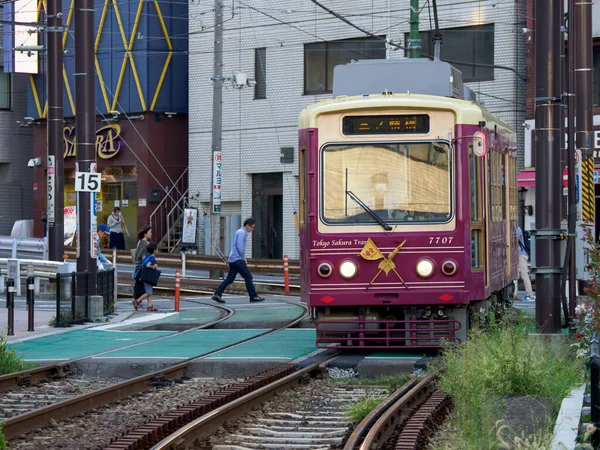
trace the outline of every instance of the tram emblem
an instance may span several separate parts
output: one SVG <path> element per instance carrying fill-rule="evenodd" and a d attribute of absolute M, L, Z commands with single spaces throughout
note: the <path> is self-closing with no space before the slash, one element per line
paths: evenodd
<path fill-rule="evenodd" d="M 363 259 L 375 261 L 381 259 L 382 259 L 378 266 L 379 270 L 378 272 L 369 284 L 373 283 L 383 271 L 387 277 L 391 270 L 395 273 L 406 289 L 408 288 L 403 279 L 396 270 L 393 260 L 399 251 L 407 241 L 405 240 L 401 243 L 386 257 L 384 255 L 369 237 L 363 248 L 359 254 Z"/>

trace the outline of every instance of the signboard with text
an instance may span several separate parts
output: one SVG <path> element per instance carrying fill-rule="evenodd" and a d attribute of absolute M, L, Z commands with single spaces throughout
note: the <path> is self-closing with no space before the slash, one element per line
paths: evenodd
<path fill-rule="evenodd" d="M 221 156 L 222 156 L 221 152 L 213 152 L 213 192 L 212 213 L 221 213 L 221 185 L 222 181 L 221 172 L 222 167 Z"/>

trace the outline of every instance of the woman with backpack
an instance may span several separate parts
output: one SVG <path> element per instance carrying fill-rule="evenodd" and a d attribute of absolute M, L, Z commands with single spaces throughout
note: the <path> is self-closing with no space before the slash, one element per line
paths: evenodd
<path fill-rule="evenodd" d="M 133 303 L 135 309 L 138 310 L 139 304 L 136 308 L 136 303 L 135 299 L 138 299 L 145 294 L 144 283 L 140 280 L 142 269 L 142 262 L 147 253 L 147 247 L 149 244 L 152 237 L 152 229 L 150 225 L 146 225 L 139 230 L 137 234 L 138 240 L 137 246 L 134 255 L 134 262 L 136 265 L 132 277 L 135 281 L 133 294 L 134 298 Z"/>
<path fill-rule="evenodd" d="M 141 264 L 142 268 L 140 278 L 144 285 L 144 292 L 138 299 L 134 299 L 133 304 L 135 309 L 138 310 L 144 299 L 147 299 L 148 304 L 147 311 L 157 311 L 159 310 L 152 305 L 152 288 L 156 283 L 161 272 L 156 271 L 157 267 L 158 267 L 154 253 L 156 249 L 156 244 L 151 243 L 146 246 L 147 253 Z"/>

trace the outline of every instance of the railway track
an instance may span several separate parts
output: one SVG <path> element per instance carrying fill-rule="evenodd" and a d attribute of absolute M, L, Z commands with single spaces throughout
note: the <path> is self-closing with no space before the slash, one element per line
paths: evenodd
<path fill-rule="evenodd" d="M 214 354 L 224 349 L 239 345 L 286 328 L 296 326 L 307 314 L 306 308 L 301 305 L 304 312 L 281 328 L 270 330 L 250 338 L 189 359 L 185 361 L 152 373 L 124 381 L 71 398 L 62 400 L 43 407 L 32 410 L 8 419 L 3 425 L 3 432 L 8 440 L 13 439 L 30 431 L 38 429 L 58 420 L 70 417 L 77 414 L 95 409 L 133 395 L 152 389 L 157 383 L 184 378 L 186 370 L 194 362 Z M 46 378 L 55 378 L 64 375 L 69 372 L 69 366 L 75 362 L 98 356 L 108 352 L 103 352 L 57 365 L 53 365 L 0 377 L 0 385 L 5 389 L 28 385 Z M 233 311 L 226 307 L 208 304 L 225 312 L 220 319 L 175 334 L 170 337 L 200 329 L 211 327 L 231 317 Z M 141 344 L 135 344 L 121 348 L 128 348 Z M 156 339 L 164 339 L 170 336 L 164 336 Z M 144 343 L 155 341 L 155 339 Z"/>
<path fill-rule="evenodd" d="M 435 389 L 432 375 L 419 381 L 413 378 L 389 396 L 359 424 L 353 429 L 344 413 L 345 409 L 366 396 L 384 398 L 387 392 L 383 388 L 355 386 L 350 388 L 334 387 L 322 381 L 307 382 L 307 377 L 319 377 L 323 368 L 333 360 L 315 362 L 307 367 L 286 375 L 287 371 L 266 375 L 277 378 L 266 386 L 255 387 L 252 392 L 240 397 L 237 385 L 226 388 L 228 395 L 214 395 L 210 403 L 198 402 L 202 409 L 194 409 L 197 405 L 188 405 L 150 422 L 112 443 L 106 450 L 125 450 L 210 449 L 214 450 L 251 449 L 278 449 L 293 450 L 342 448 L 346 450 L 396 449 L 402 450 L 427 448 L 428 436 L 450 407 L 447 395 Z M 282 394 L 283 389 L 296 391 Z M 265 402 L 277 396 L 276 400 Z M 245 383 L 255 383 L 253 379 Z"/>
<path fill-rule="evenodd" d="M 211 295 L 223 280 L 214 280 L 206 278 L 182 278 L 180 281 L 180 292 L 185 292 L 193 294 Z M 254 281 L 257 291 L 262 294 L 268 293 L 278 295 L 285 295 L 285 286 L 283 283 Z M 166 275 L 161 275 L 159 286 L 152 288 L 166 295 L 173 295 L 175 288 L 175 277 Z M 133 284 L 130 273 L 119 273 L 118 278 L 118 285 L 121 293 L 126 294 L 130 294 Z M 243 281 L 237 280 L 225 290 L 227 293 L 246 294 L 247 292 Z M 290 295 L 298 296 L 300 293 L 300 285 L 291 284 L 289 287 Z"/>

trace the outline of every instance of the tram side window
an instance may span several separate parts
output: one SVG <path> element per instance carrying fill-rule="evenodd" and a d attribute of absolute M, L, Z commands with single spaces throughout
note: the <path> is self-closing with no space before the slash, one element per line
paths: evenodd
<path fill-rule="evenodd" d="M 306 222 L 306 172 L 307 171 L 306 164 L 306 149 L 301 147 L 300 152 L 299 182 L 299 197 L 300 195 L 299 208 L 300 212 L 299 217 L 300 224 L 304 225 Z"/>
<path fill-rule="evenodd" d="M 483 268 L 482 259 L 482 230 L 478 229 L 472 229 L 471 232 L 471 261 L 473 269 L 479 269 Z"/>
<path fill-rule="evenodd" d="M 471 221 L 477 221 L 481 220 L 481 204 L 480 181 L 481 174 L 479 162 L 479 158 L 473 153 L 473 146 L 469 144 L 469 164 L 470 200 L 470 209 Z"/>

